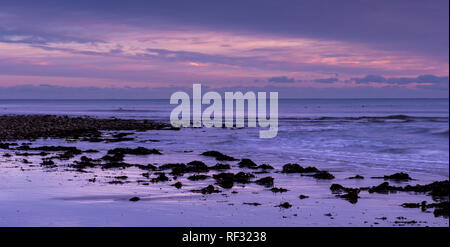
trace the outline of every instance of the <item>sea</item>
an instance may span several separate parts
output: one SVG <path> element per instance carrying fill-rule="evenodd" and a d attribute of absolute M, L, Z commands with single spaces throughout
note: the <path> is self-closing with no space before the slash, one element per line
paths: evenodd
<path fill-rule="evenodd" d="M 163 149 L 179 150 L 217 150 L 238 157 L 252 157 L 260 162 L 274 164 L 297 163 L 343 169 L 350 167 L 357 169 L 369 168 L 408 171 L 449 177 L 449 99 L 279 99 L 278 128 L 277 137 L 270 139 L 259 139 L 259 131 L 264 128 L 184 128 L 180 131 L 170 131 L 154 134 L 148 138 L 153 139 L 158 138 L 161 142 L 153 144 Z M 0 114 L 44 114 L 78 116 L 88 116 L 102 118 L 147 119 L 170 123 L 170 112 L 177 106 L 170 104 L 169 99 L 151 99 L 149 100 L 0 100 Z M 204 110 L 208 105 L 203 105 Z"/>

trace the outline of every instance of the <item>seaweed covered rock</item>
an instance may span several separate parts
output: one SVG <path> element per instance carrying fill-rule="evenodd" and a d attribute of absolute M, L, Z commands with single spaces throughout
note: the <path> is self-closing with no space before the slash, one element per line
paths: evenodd
<path fill-rule="evenodd" d="M 397 173 L 390 175 L 386 175 L 382 177 L 372 177 L 375 178 L 379 178 L 387 180 L 404 181 L 408 181 L 413 179 L 407 173 L 399 172 L 401 173 Z"/>
<path fill-rule="evenodd" d="M 318 169 L 314 167 L 307 167 L 305 168 L 297 164 L 293 164 L 289 163 L 289 164 L 284 165 L 282 169 L 282 173 L 310 173 L 319 172 L 319 169 Z"/>
<path fill-rule="evenodd" d="M 181 189 L 183 185 L 181 182 L 177 182 L 171 185 L 172 186 L 173 186 L 178 189 Z"/>
<path fill-rule="evenodd" d="M 403 191 L 403 189 L 402 187 L 392 186 L 387 182 L 383 182 L 383 183 L 377 186 L 375 186 L 368 188 L 368 192 L 371 193 L 380 193 L 385 194 L 399 191 Z"/>
<path fill-rule="evenodd" d="M 228 189 L 233 187 L 235 182 L 236 183 L 244 183 L 242 184 L 250 183 L 251 178 L 252 178 L 256 177 L 254 175 L 249 173 L 240 172 L 236 174 L 232 173 L 222 173 L 213 175 L 213 177 L 216 181 L 219 186 L 223 188 L 227 188 Z"/>
<path fill-rule="evenodd" d="M 187 169 L 191 172 L 207 172 L 209 171 L 209 167 L 204 163 L 200 161 L 192 161 L 187 164 Z"/>
<path fill-rule="evenodd" d="M 353 204 L 357 203 L 359 197 L 360 189 L 354 188 L 348 188 L 338 184 L 333 184 L 330 186 L 330 190 L 335 194 L 338 194 L 337 197 L 342 198 L 348 201 Z"/>
<path fill-rule="evenodd" d="M 274 178 L 272 177 L 266 177 L 259 179 L 255 181 L 256 184 L 261 185 L 265 187 L 273 187 L 274 183 Z"/>
<path fill-rule="evenodd" d="M 271 165 L 267 164 L 263 164 L 261 165 L 260 165 L 256 168 L 259 169 L 266 170 L 270 170 L 274 169 Z"/>
<path fill-rule="evenodd" d="M 277 207 L 283 208 L 287 209 L 292 207 L 293 206 L 289 203 L 287 202 L 283 202 L 285 203 L 282 203 L 276 206 Z"/>
<path fill-rule="evenodd" d="M 283 193 L 288 191 L 288 189 L 283 188 L 279 188 L 275 187 L 270 190 L 274 193 Z"/>
<path fill-rule="evenodd" d="M 326 171 L 320 171 L 311 176 L 317 179 L 325 179 L 330 180 L 336 178 L 332 174 Z"/>
<path fill-rule="evenodd" d="M 153 183 L 164 182 L 169 181 L 169 178 L 164 174 L 166 173 L 158 173 L 158 176 L 156 178 L 152 178 L 150 181 Z"/>
<path fill-rule="evenodd" d="M 199 190 L 191 190 L 194 192 L 198 192 L 204 194 L 220 193 L 221 191 L 216 189 L 213 185 L 208 185 L 208 186 L 203 188 Z"/>
<path fill-rule="evenodd" d="M 401 205 L 402 207 L 407 208 L 421 208 L 422 211 L 427 211 L 427 209 L 434 209 L 433 213 L 435 217 L 441 217 L 448 218 L 449 216 L 449 201 L 444 201 L 436 203 L 432 203 L 428 204 L 425 200 L 420 203 L 405 203 Z"/>
<path fill-rule="evenodd" d="M 240 168 L 246 168 L 253 169 L 257 169 L 258 165 L 256 163 L 249 159 L 242 159 L 238 164 Z"/>
<path fill-rule="evenodd" d="M 207 165 L 200 161 L 193 161 L 186 164 L 188 165 L 181 163 L 173 163 L 165 164 L 159 167 L 160 170 L 166 170 L 170 169 L 172 170 L 170 174 L 176 176 L 181 176 L 185 174 L 186 173 L 202 173 L 210 171 L 210 169 Z"/>
<path fill-rule="evenodd" d="M 146 164 L 148 165 L 137 165 L 135 166 L 142 170 L 149 170 L 153 171 L 157 170 L 157 167 L 156 166 L 151 164 Z"/>
<path fill-rule="evenodd" d="M 348 201 L 353 204 L 357 203 L 358 199 L 360 198 L 358 194 L 359 194 L 360 191 L 358 190 L 351 190 L 353 191 L 349 191 L 346 193 L 341 195 L 337 195 L 337 197 L 344 199 Z"/>
<path fill-rule="evenodd" d="M 217 164 L 208 168 L 211 170 L 219 171 L 222 170 L 226 170 L 231 169 L 230 165 L 226 164 L 217 163 L 219 164 Z"/>
<path fill-rule="evenodd" d="M 138 197 L 133 197 L 129 199 L 129 201 L 136 202 L 140 200 L 140 198 Z"/>
<path fill-rule="evenodd" d="M 404 191 L 427 193 L 432 196 L 437 197 L 448 197 L 449 195 L 449 180 L 444 180 L 446 181 L 437 181 L 429 184 L 423 185 L 417 185 L 413 186 L 409 185 L 405 186 Z"/>
<path fill-rule="evenodd" d="M 64 116 L 42 115 L 6 115 L 0 117 L 0 140 L 31 140 L 41 138 L 69 138 L 73 139 L 86 138 L 97 138 L 101 137 L 101 131 L 135 130 L 139 131 L 144 130 L 175 130 L 171 125 L 145 120 L 121 119 L 102 119 L 87 117 L 72 117 Z"/>
<path fill-rule="evenodd" d="M 216 160 L 221 161 L 236 161 L 239 159 L 236 159 L 230 156 L 225 155 L 217 151 L 209 151 L 202 153 L 203 156 L 207 156 L 216 158 Z"/>

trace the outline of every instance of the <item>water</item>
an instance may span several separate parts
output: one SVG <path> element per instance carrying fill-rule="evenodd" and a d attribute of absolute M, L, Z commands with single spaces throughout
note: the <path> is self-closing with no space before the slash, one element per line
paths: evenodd
<path fill-rule="evenodd" d="M 212 178 L 201 181 L 191 181 L 185 176 L 175 179 L 183 184 L 182 190 L 171 186 L 176 180 L 171 176 L 169 182 L 146 185 L 137 181 L 146 179 L 139 168 L 115 169 L 93 168 L 81 173 L 70 168 L 70 164 L 81 157 L 65 161 L 54 160 L 59 163 L 56 169 L 41 168 L 42 156 L 26 156 L 29 162 L 24 165 L 22 157 L 9 150 L 0 150 L 0 226 L 398 226 L 398 216 L 416 222 L 410 226 L 448 226 L 448 220 L 420 210 L 400 207 L 401 203 L 433 202 L 429 196 L 418 193 L 372 194 L 362 190 L 357 204 L 352 204 L 332 194 L 329 188 L 334 183 L 353 188 L 376 186 L 385 180 L 372 178 L 399 172 L 408 172 L 415 180 L 408 182 L 389 181 L 394 185 L 425 184 L 449 178 L 449 136 L 448 127 L 449 105 L 446 99 L 353 99 L 341 100 L 279 100 L 279 133 L 274 139 L 259 139 L 259 128 L 184 128 L 179 131 L 155 130 L 133 133 L 133 141 L 107 143 L 73 142 L 61 139 L 40 139 L 32 142 L 33 146 L 55 145 L 75 146 L 82 150 L 95 149 L 100 153 L 84 154 L 92 158 L 100 158 L 113 148 L 141 146 L 160 150 L 164 155 L 126 156 L 124 161 L 131 164 L 145 164 L 186 163 L 198 159 L 210 166 L 217 164 L 216 159 L 199 155 L 204 151 L 217 150 L 237 158 L 250 158 L 258 164 L 268 163 L 276 168 L 268 174 L 256 174 L 255 180 L 267 176 L 273 176 L 276 186 L 288 189 L 287 193 L 272 193 L 269 189 L 253 183 L 237 185 L 218 194 L 202 195 L 191 191 L 216 183 Z M 165 100 L 0 100 L 0 114 L 56 114 L 61 115 L 147 119 L 169 122 L 169 115 L 174 106 Z M 306 176 L 278 173 L 282 165 L 293 162 L 330 171 L 336 178 L 332 180 L 319 180 Z M 117 176 L 128 176 L 126 184 L 109 184 Z M 228 172 L 255 171 L 239 168 L 235 160 Z M 275 206 L 287 201 L 294 206 L 289 209 L 281 209 Z M 363 180 L 346 178 L 357 174 L 364 176 Z M 138 195 L 142 200 L 135 203 L 127 200 Z M 309 199 L 299 200 L 299 194 L 308 195 Z M 244 204 L 253 202 L 261 203 L 257 207 Z M 3 156 L 4 151 L 11 153 L 12 157 Z M 96 182 L 89 182 L 94 177 Z"/>
<path fill-rule="evenodd" d="M 187 149 L 194 150 L 221 150 L 234 156 L 243 157 L 249 156 L 256 160 L 281 165 L 290 162 L 302 163 L 335 169 L 356 168 L 364 169 L 365 167 L 405 171 L 411 171 L 448 177 L 449 169 L 449 106 L 448 99 L 281 99 L 279 103 L 279 135 L 273 139 L 258 139 L 259 128 L 229 129 L 212 128 L 192 129 L 184 129 L 178 132 L 166 132 L 156 133 L 161 142 L 153 145 L 175 152 Z M 0 100 L 0 114 L 31 114 L 84 115 L 105 118 L 114 117 L 123 118 L 152 119 L 169 123 L 170 112 L 175 106 L 169 104 L 169 100 Z M 156 138 L 152 135 L 141 138 Z"/>

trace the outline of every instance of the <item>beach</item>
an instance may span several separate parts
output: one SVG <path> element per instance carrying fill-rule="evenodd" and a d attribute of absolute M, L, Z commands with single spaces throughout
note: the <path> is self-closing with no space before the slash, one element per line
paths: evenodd
<path fill-rule="evenodd" d="M 257 128 L 172 128 L 167 120 L 172 106 L 165 100 L 65 100 L 0 100 L 0 226 L 444 226 L 448 227 L 448 99 L 343 99 L 339 100 L 280 100 L 279 136 L 272 139 L 259 139 Z"/>

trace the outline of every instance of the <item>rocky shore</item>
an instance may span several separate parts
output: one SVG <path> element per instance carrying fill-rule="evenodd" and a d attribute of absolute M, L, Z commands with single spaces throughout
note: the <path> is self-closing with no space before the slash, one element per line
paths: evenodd
<path fill-rule="evenodd" d="M 27 140 L 41 138 L 100 138 L 101 131 L 124 130 L 130 130 L 141 131 L 167 129 L 174 129 L 170 125 L 147 120 L 119 119 L 100 119 L 89 117 L 72 117 L 64 116 L 42 115 L 4 115 L 0 117 L 0 140 Z"/>
<path fill-rule="evenodd" d="M 101 153 L 96 149 L 83 150 L 75 146 L 38 146 L 31 143 L 36 139 L 59 138 L 73 141 L 94 142 L 120 142 L 133 140 L 133 132 L 120 132 L 127 131 L 176 130 L 165 124 L 149 121 L 114 119 L 98 119 L 86 117 L 72 117 L 28 115 L 29 116 L 0 116 L 0 153 L 4 158 L 35 156 L 41 157 L 40 167 L 46 171 L 63 166 L 67 171 L 95 174 L 89 179 L 89 183 L 99 183 L 96 169 L 105 170 L 121 170 L 132 168 L 141 170 L 140 178 L 133 180 L 129 176 L 118 175 L 106 182 L 111 185 L 119 185 L 127 183 L 135 183 L 139 185 L 150 186 L 154 184 L 162 184 L 182 190 L 187 182 L 191 187 L 198 183 L 204 185 L 185 191 L 205 195 L 230 192 L 230 196 L 236 193 L 235 186 L 244 187 L 248 184 L 254 184 L 274 193 L 290 193 L 273 175 L 297 175 L 299 180 L 303 177 L 309 177 L 318 180 L 334 181 L 335 176 L 332 172 L 311 166 L 306 167 L 296 163 L 288 163 L 277 169 L 269 164 L 258 164 L 247 157 L 237 157 L 214 150 L 199 153 L 199 156 L 213 158 L 218 162 L 214 165 L 208 165 L 199 160 L 188 160 L 184 163 L 142 164 L 127 163 L 126 158 L 132 156 L 146 156 L 153 155 L 165 157 L 164 150 L 142 147 L 125 147 L 111 149 L 94 159 L 91 154 Z M 338 199 L 342 199 L 354 204 L 358 203 L 362 190 L 369 194 L 378 193 L 382 194 L 409 193 L 419 193 L 429 196 L 434 202 L 405 203 L 397 206 L 410 209 L 418 208 L 425 212 L 432 212 L 435 216 L 448 218 L 449 208 L 449 180 L 439 181 L 428 184 L 417 184 L 408 173 L 401 172 L 378 177 L 366 178 L 357 174 L 346 179 L 353 180 L 381 180 L 379 185 L 367 187 L 348 187 L 335 183 L 329 188 L 329 193 Z M 295 202 L 287 201 L 275 206 L 284 209 L 290 209 Z M 402 186 L 390 185 L 391 181 L 401 181 L 409 184 Z M 101 131 L 115 131 L 112 135 L 105 137 Z M 137 195 L 128 200 L 137 203 L 141 200 Z M 246 202 L 245 205 L 260 206 L 260 202 Z M 309 198 L 309 195 L 300 194 L 296 196 L 302 200 Z M 22 159 L 23 165 L 31 165 L 27 159 Z M 61 165 L 61 160 L 69 161 L 65 165 Z M 181 178 L 186 178 L 181 182 Z"/>

